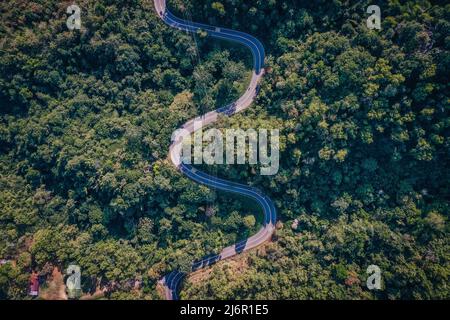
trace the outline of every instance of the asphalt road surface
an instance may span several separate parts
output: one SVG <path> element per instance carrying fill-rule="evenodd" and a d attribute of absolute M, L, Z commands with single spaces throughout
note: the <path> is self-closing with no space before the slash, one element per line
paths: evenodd
<path fill-rule="evenodd" d="M 264 215 L 263 227 L 254 235 L 244 240 L 223 249 L 220 253 L 209 255 L 200 260 L 193 263 L 191 271 L 195 271 L 258 246 L 271 239 L 272 235 L 275 230 L 276 218 L 276 208 L 270 199 L 255 188 L 210 176 L 182 162 L 181 157 L 183 135 L 178 135 L 172 142 L 170 149 L 170 158 L 173 164 L 187 177 L 200 184 L 222 191 L 235 193 L 253 199 L 262 207 Z M 183 20 L 176 17 L 166 8 L 166 0 L 154 0 L 155 9 L 160 18 L 168 25 L 183 31 L 195 33 L 199 30 L 207 32 L 208 36 L 242 44 L 251 50 L 253 57 L 253 72 L 251 80 L 246 91 L 238 100 L 233 103 L 186 122 L 182 127 L 186 134 L 191 134 L 199 128 L 193 126 L 195 121 L 202 121 L 203 127 L 217 121 L 219 114 L 230 116 L 247 108 L 251 105 L 257 94 L 258 83 L 264 73 L 263 67 L 265 55 L 264 48 L 260 41 L 248 34 L 230 29 L 220 28 L 198 23 Z M 176 270 L 163 277 L 160 281 L 164 286 L 166 300 L 178 299 L 179 287 L 186 274 Z"/>

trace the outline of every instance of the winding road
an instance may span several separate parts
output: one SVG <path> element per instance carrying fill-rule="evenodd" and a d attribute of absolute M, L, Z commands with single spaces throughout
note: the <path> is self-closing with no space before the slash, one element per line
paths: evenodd
<path fill-rule="evenodd" d="M 184 135 L 175 135 L 170 146 L 170 159 L 177 169 L 189 178 L 196 182 L 212 188 L 245 196 L 254 200 L 262 207 L 264 215 L 263 227 L 254 235 L 233 245 L 226 247 L 218 254 L 213 254 L 193 263 L 191 271 L 195 271 L 248 250 L 252 249 L 271 239 L 275 230 L 276 218 L 276 208 L 270 199 L 255 188 L 214 177 L 200 171 L 189 165 L 182 162 L 181 156 L 183 137 L 187 134 L 192 134 L 198 129 L 193 123 L 201 120 L 203 127 L 216 122 L 220 114 L 229 116 L 246 109 L 251 105 L 257 94 L 258 83 L 264 73 L 263 67 L 265 55 L 264 48 L 260 41 L 248 34 L 230 29 L 216 27 L 182 20 L 173 15 L 166 7 L 166 0 L 154 0 L 155 9 L 160 18 L 169 26 L 183 31 L 195 33 L 200 29 L 212 37 L 239 43 L 249 48 L 253 56 L 253 71 L 251 80 L 246 91 L 238 100 L 233 103 L 186 122 L 182 127 Z M 164 287 L 166 300 L 177 300 L 179 287 L 186 274 L 179 271 L 172 271 L 159 281 Z"/>

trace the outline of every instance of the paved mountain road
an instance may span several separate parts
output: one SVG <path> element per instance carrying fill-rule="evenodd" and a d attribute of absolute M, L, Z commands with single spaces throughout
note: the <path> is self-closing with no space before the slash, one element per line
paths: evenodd
<path fill-rule="evenodd" d="M 182 162 L 181 157 L 183 135 L 174 138 L 170 147 L 170 158 L 173 164 L 186 176 L 196 182 L 218 190 L 235 193 L 253 199 L 262 207 L 264 215 L 263 227 L 254 235 L 233 245 L 226 247 L 218 254 L 211 255 L 193 263 L 191 271 L 194 271 L 253 248 L 269 240 L 275 230 L 276 218 L 276 210 L 272 201 L 255 188 L 210 176 Z M 166 0 L 154 0 L 155 9 L 160 18 L 168 25 L 179 30 L 195 33 L 199 30 L 205 31 L 209 36 L 242 44 L 251 50 L 253 57 L 253 71 L 251 80 L 246 91 L 238 100 L 233 103 L 186 122 L 182 127 L 186 134 L 191 134 L 199 128 L 193 126 L 196 121 L 202 121 L 203 126 L 214 123 L 220 114 L 230 116 L 249 107 L 257 94 L 258 83 L 264 72 L 263 66 L 265 55 L 264 48 L 260 41 L 248 34 L 230 29 L 220 28 L 198 23 L 181 20 L 172 14 L 166 7 Z M 166 300 L 178 299 L 178 291 L 181 283 L 186 274 L 178 271 L 173 271 L 159 280 L 164 285 Z"/>

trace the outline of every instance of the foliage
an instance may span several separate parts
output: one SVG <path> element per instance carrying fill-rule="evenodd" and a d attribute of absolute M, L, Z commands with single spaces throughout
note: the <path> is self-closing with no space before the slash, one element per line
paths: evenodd
<path fill-rule="evenodd" d="M 178 16 L 245 31 L 261 39 L 267 52 L 265 73 L 256 105 L 247 112 L 219 120 L 218 127 L 281 129 L 280 171 L 273 177 L 259 177 L 255 166 L 202 166 L 212 174 L 258 187 L 274 200 L 283 225 L 264 254 L 249 253 L 244 270 L 237 273 L 222 265 L 215 267 L 208 282 L 199 284 L 187 282 L 182 293 L 183 298 L 263 299 L 449 299 L 449 162 L 450 146 L 449 141 L 450 7 L 439 1 L 382 1 L 382 31 L 368 30 L 365 25 L 367 0 L 353 4 L 344 1 L 174 0 L 168 4 Z M 166 158 L 172 132 L 187 120 L 235 100 L 246 88 L 251 70 L 251 55 L 244 47 L 208 38 L 204 34 L 190 35 L 165 26 L 154 13 L 152 1 L 82 1 L 82 30 L 68 31 L 65 25 L 65 4 L 54 0 L 36 2 L 1 1 L 0 89 L 0 257 L 11 261 L 0 266 L 0 299 L 25 299 L 30 271 L 44 271 L 50 264 L 65 268 L 72 262 L 81 265 L 84 292 L 108 287 L 110 299 L 157 298 L 154 288 L 159 277 L 176 268 L 187 272 L 193 261 L 242 239 L 260 229 L 261 223 L 260 209 L 254 203 L 199 186 L 179 174 Z M 365 285 L 366 268 L 372 263 L 382 268 L 383 291 L 368 291 Z M 141 293 L 132 288 L 135 280 L 143 281 Z M 299 221 L 296 230 L 289 228 L 295 218 Z"/>

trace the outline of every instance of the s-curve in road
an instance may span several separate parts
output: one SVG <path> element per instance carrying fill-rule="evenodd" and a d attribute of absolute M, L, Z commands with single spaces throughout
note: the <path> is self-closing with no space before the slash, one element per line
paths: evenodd
<path fill-rule="evenodd" d="M 199 30 L 206 32 L 209 36 L 238 43 L 246 46 L 251 50 L 253 57 L 253 74 L 249 85 L 246 91 L 238 100 L 231 104 L 205 114 L 195 119 L 190 120 L 182 126 L 184 135 L 177 135 L 170 147 L 170 158 L 173 164 L 186 176 L 196 182 L 215 189 L 238 194 L 253 199 L 262 207 L 264 215 L 263 227 L 254 235 L 244 240 L 223 249 L 220 253 L 207 256 L 200 260 L 193 263 L 191 271 L 195 271 L 224 259 L 254 248 L 271 239 L 272 235 L 275 230 L 276 218 L 276 210 L 272 201 L 255 188 L 210 176 L 182 162 L 182 142 L 185 135 L 194 133 L 198 128 L 194 127 L 195 121 L 201 121 L 203 126 L 216 122 L 220 114 L 229 116 L 244 110 L 250 106 L 257 94 L 258 83 L 264 72 L 263 68 L 265 53 L 262 43 L 252 36 L 242 32 L 182 20 L 174 16 L 166 7 L 166 0 L 154 0 L 155 9 L 160 18 L 168 25 L 183 31 L 195 33 Z M 186 274 L 178 271 L 173 271 L 161 279 L 160 283 L 164 286 L 166 299 L 178 299 L 178 293 L 179 287 Z"/>

